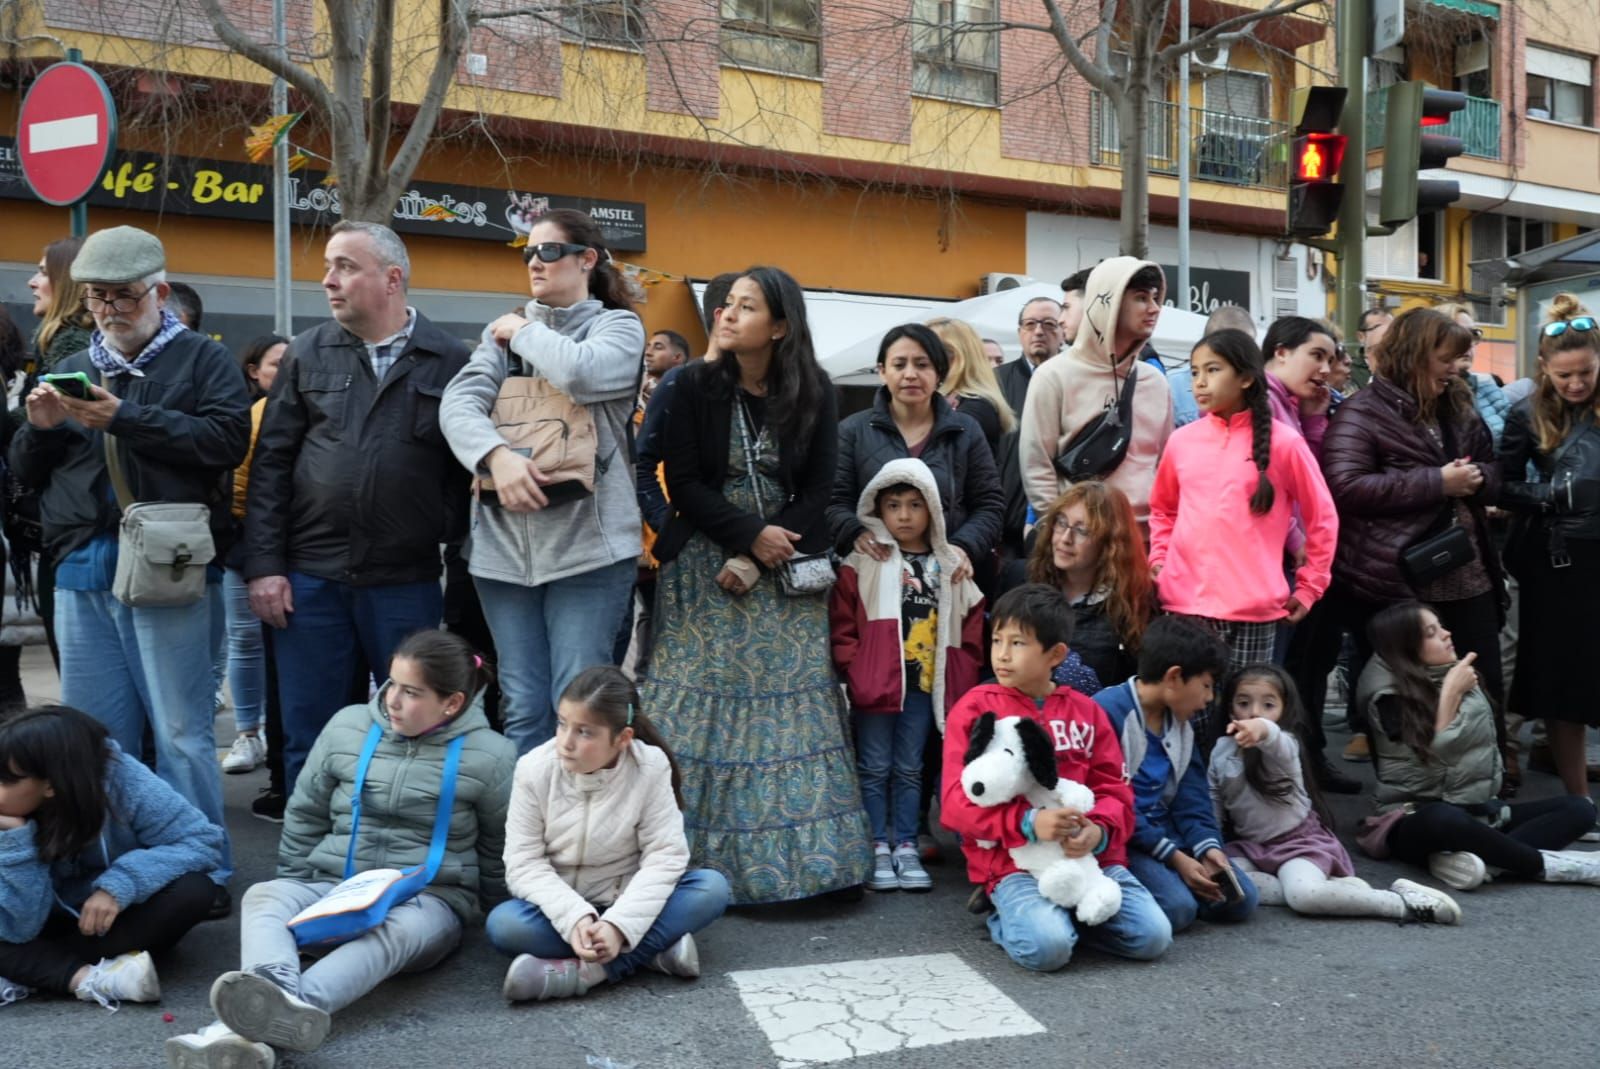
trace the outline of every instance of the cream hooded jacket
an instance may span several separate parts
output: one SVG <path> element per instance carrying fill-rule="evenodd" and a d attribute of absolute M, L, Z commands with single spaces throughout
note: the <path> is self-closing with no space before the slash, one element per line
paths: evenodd
<path fill-rule="evenodd" d="M 1073 345 L 1064 353 L 1039 365 L 1028 388 L 1019 437 L 1025 492 L 1036 513 L 1041 515 L 1069 484 L 1057 473 L 1053 461 L 1082 428 L 1113 404 L 1121 382 L 1137 364 L 1146 339 L 1141 338 L 1127 346 L 1127 351 L 1113 359 L 1112 343 L 1126 285 L 1138 269 L 1155 264 L 1132 257 L 1114 257 L 1095 267 L 1086 284 L 1083 320 Z M 1150 494 L 1160 456 L 1173 427 L 1173 406 L 1165 377 L 1145 367 L 1138 370 L 1133 401 L 1133 432 L 1123 461 L 1104 481 L 1126 493 L 1141 524 L 1147 522 Z M 1165 298 L 1165 284 L 1158 298 Z"/>
<path fill-rule="evenodd" d="M 630 948 L 638 944 L 654 922 L 687 868 L 689 853 L 681 815 L 672 790 L 670 762 L 663 751 L 635 739 L 613 767 L 582 775 L 562 769 L 553 739 L 523 756 L 517 763 L 506 825 L 505 850 L 506 884 L 511 894 L 538 907 L 563 938 L 570 940 L 579 921 L 592 914 L 615 925 Z"/>

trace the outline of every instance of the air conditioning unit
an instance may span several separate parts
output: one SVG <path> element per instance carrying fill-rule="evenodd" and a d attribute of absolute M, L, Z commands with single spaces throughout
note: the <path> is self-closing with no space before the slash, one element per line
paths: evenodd
<path fill-rule="evenodd" d="M 1228 68 L 1231 48 L 1231 44 L 1211 42 L 1192 52 L 1191 61 L 1197 67 L 1207 70 L 1224 70 Z"/>
<path fill-rule="evenodd" d="M 1032 283 L 1036 280 L 1029 276 L 999 272 L 985 274 L 980 281 L 980 296 L 1018 288 Z"/>

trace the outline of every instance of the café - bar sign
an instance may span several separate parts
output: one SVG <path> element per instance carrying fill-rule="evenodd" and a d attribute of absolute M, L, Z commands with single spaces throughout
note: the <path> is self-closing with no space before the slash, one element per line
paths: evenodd
<path fill-rule="evenodd" d="M 549 209 L 574 209 L 590 214 L 615 252 L 634 252 L 646 249 L 645 207 L 642 203 L 611 201 L 502 188 L 498 189 L 420 181 L 411 183 L 395 208 L 393 228 L 404 233 L 440 235 L 506 243 L 527 232 L 532 220 Z M 91 206 L 268 222 L 273 214 L 270 166 L 118 150 L 87 201 Z M 289 218 L 295 225 L 329 227 L 342 217 L 338 188 L 324 183 L 325 172 L 301 171 L 288 176 Z M 23 179 L 15 137 L 0 137 L 0 198 L 36 200 Z"/>

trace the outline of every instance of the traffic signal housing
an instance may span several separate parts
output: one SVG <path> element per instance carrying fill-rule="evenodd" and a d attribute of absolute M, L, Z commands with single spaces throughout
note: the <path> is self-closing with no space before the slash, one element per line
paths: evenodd
<path fill-rule="evenodd" d="M 1318 237 L 1327 233 L 1336 221 L 1345 190 L 1338 178 L 1347 143 L 1346 136 L 1336 131 L 1348 91 L 1344 87 L 1320 86 L 1299 90 L 1296 96 L 1298 119 L 1291 147 L 1291 170 L 1288 199 L 1287 230 L 1294 237 Z"/>
<path fill-rule="evenodd" d="M 1440 210 L 1460 198 L 1460 186 L 1456 180 L 1420 179 L 1419 171 L 1444 167 L 1450 159 L 1462 154 L 1465 145 L 1460 138 L 1426 131 L 1446 124 L 1452 114 L 1466 107 L 1466 94 L 1431 88 L 1421 82 L 1409 81 L 1392 85 L 1387 91 L 1385 141 L 1379 219 L 1385 226 L 1397 227 L 1422 214 Z"/>

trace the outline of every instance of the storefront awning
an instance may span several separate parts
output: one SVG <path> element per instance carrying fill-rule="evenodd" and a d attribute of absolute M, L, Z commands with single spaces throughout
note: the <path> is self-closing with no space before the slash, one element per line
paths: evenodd
<path fill-rule="evenodd" d="M 1500 13 L 1500 9 L 1498 5 L 1477 0 L 1424 0 L 1426 3 L 1480 17 L 1498 20 Z"/>

